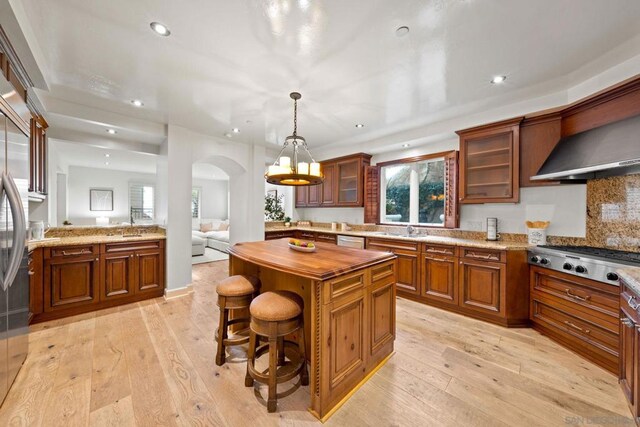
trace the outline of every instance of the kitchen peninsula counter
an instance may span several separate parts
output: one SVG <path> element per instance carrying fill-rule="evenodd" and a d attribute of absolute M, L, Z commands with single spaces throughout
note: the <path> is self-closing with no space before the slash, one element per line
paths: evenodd
<path fill-rule="evenodd" d="M 91 244 L 113 243 L 122 242 L 131 242 L 151 240 L 166 240 L 166 234 L 156 233 L 145 233 L 140 235 L 133 235 L 129 236 L 125 235 L 94 235 L 70 236 L 51 238 L 46 238 L 43 240 L 32 240 L 28 242 L 28 247 L 30 251 L 38 248 L 53 247 L 67 246 Z"/>
<path fill-rule="evenodd" d="M 273 290 L 288 290 L 299 294 L 304 300 L 305 339 L 311 366 L 310 371 L 310 411 L 321 420 L 325 420 L 342 404 L 344 400 L 384 363 L 393 352 L 395 336 L 395 307 L 396 257 L 392 253 L 348 248 L 320 242 L 316 244 L 316 252 L 308 253 L 298 252 L 288 247 L 288 239 L 275 240 L 235 244 L 230 250 L 229 274 L 251 274 L 260 277 L 262 285 L 261 292 Z"/>

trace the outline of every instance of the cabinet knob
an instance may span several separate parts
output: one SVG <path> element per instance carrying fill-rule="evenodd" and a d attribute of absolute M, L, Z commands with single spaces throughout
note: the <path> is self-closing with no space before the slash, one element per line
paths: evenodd
<path fill-rule="evenodd" d="M 99 258 L 95 258 L 95 261 L 99 261 Z"/>
<path fill-rule="evenodd" d="M 130 253 L 130 257 L 133 257 L 135 255 L 131 254 Z"/>

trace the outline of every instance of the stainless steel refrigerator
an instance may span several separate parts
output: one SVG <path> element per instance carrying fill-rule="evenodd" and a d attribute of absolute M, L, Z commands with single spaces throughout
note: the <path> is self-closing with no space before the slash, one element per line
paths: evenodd
<path fill-rule="evenodd" d="M 8 117 L 0 112 L 0 403 L 4 400 L 26 357 L 28 348 L 29 288 L 27 236 L 28 206 L 29 138 Z"/>

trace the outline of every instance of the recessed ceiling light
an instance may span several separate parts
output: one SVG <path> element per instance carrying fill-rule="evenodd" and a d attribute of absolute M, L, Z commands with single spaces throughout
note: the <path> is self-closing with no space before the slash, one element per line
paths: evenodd
<path fill-rule="evenodd" d="M 239 128 L 233 128 L 232 131 L 234 133 L 238 133 L 240 132 Z"/>
<path fill-rule="evenodd" d="M 410 147 L 410 144 L 406 143 L 402 145 L 403 148 L 407 148 Z"/>
<path fill-rule="evenodd" d="M 498 76 L 496 76 L 492 78 L 491 83 L 495 84 L 499 84 L 504 82 L 506 80 L 506 76 L 502 75 Z"/>
<path fill-rule="evenodd" d="M 363 128 L 364 126 L 364 124 L 359 123 L 354 126 L 357 128 Z"/>
<path fill-rule="evenodd" d="M 118 132 L 114 129 L 107 129 L 106 132 L 113 135 L 114 134 L 115 134 Z"/>
<path fill-rule="evenodd" d="M 171 33 L 169 29 L 165 25 L 158 22 L 152 22 L 150 25 L 151 29 L 158 34 L 165 37 L 170 35 Z"/>
<path fill-rule="evenodd" d="M 233 136 L 232 134 L 227 132 L 227 133 L 224 134 L 225 137 L 230 138 Z"/>
<path fill-rule="evenodd" d="M 108 158 L 110 157 L 110 154 L 105 154 L 105 157 Z"/>
<path fill-rule="evenodd" d="M 104 165 L 107 165 L 108 167 L 109 163 L 108 161 L 104 163 L 106 164 Z"/>
<path fill-rule="evenodd" d="M 132 100 L 131 102 L 134 106 L 139 107 L 141 107 L 145 104 L 140 100 L 134 99 L 136 100 Z"/>
<path fill-rule="evenodd" d="M 408 26 L 401 26 L 397 28 L 395 32 L 397 37 L 403 37 L 409 34 L 410 30 Z"/>

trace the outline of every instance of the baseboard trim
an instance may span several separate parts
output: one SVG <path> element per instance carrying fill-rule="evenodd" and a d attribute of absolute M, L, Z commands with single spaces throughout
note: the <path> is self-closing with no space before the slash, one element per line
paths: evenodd
<path fill-rule="evenodd" d="M 185 287 L 174 289 L 165 289 L 165 292 L 164 296 L 165 300 L 168 300 L 177 298 L 185 296 L 193 292 L 193 286 L 190 284 Z"/>

